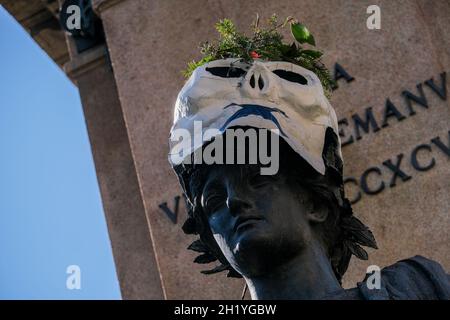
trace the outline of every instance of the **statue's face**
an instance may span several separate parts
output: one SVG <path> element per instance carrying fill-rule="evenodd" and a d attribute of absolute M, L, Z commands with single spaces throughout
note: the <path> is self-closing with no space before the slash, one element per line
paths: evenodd
<path fill-rule="evenodd" d="M 309 217 L 309 213 L 312 209 L 307 194 L 287 180 L 288 175 L 281 171 L 275 176 L 261 175 L 259 165 L 239 166 L 222 165 L 220 166 L 211 166 L 201 192 L 201 204 L 214 237 L 217 243 L 230 264 L 239 272 L 245 276 L 256 276 L 286 262 L 296 256 L 310 241 L 312 234 Z"/>

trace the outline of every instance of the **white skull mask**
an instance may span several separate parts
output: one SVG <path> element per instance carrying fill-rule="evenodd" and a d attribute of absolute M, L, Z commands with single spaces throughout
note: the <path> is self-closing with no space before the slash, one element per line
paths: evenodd
<path fill-rule="evenodd" d="M 196 69 L 180 92 L 176 102 L 174 114 L 174 122 L 171 133 L 177 129 L 187 129 L 193 138 L 195 134 L 201 134 L 208 129 L 218 129 L 222 134 L 226 128 L 234 126 L 245 126 L 270 129 L 278 129 L 281 137 L 319 173 L 325 174 L 325 166 L 322 156 L 326 131 L 329 126 L 339 139 L 336 115 L 325 95 L 320 81 L 314 73 L 295 64 L 287 62 L 269 62 L 257 60 L 250 64 L 233 58 L 210 62 Z M 202 121 L 202 132 L 194 132 L 194 121 Z M 202 145 L 185 146 L 191 151 L 186 156 Z M 179 165 L 169 155 L 169 160 L 173 166 Z M 338 151 L 342 160 L 339 140 Z M 268 116 L 261 116 L 261 111 L 265 112 Z M 172 151 L 172 138 L 170 147 Z M 190 140 L 185 143 L 191 144 Z"/>

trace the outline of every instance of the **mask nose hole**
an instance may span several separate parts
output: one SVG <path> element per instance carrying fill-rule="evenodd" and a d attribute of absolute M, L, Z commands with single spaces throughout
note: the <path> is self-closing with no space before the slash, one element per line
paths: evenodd
<path fill-rule="evenodd" d="M 264 87 L 264 81 L 262 77 L 260 75 L 258 78 L 258 86 L 261 91 Z"/>
<path fill-rule="evenodd" d="M 264 81 L 260 74 L 258 77 L 257 83 L 260 90 L 262 90 L 264 87 Z M 254 73 L 250 78 L 249 82 L 250 86 L 254 89 L 256 88 L 256 81 Z"/>
<path fill-rule="evenodd" d="M 253 88 L 255 88 L 255 79 L 254 74 L 253 74 L 250 79 L 250 86 Z"/>

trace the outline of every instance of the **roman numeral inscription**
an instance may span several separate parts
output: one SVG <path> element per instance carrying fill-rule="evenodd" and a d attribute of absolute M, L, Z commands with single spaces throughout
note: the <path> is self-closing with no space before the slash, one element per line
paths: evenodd
<path fill-rule="evenodd" d="M 178 195 L 174 197 L 174 208 L 173 212 L 167 205 L 167 202 L 162 202 L 164 203 L 159 204 L 159 208 L 164 212 L 173 224 L 176 224 L 179 210 L 179 204 L 181 196 Z"/>

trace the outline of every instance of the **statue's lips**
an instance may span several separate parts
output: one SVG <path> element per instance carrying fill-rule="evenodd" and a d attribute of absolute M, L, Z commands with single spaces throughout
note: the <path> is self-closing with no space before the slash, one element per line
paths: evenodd
<path fill-rule="evenodd" d="M 233 228 L 233 230 L 235 233 L 250 226 L 251 225 L 260 221 L 264 220 L 264 218 L 259 216 L 242 216 L 237 219 Z"/>

